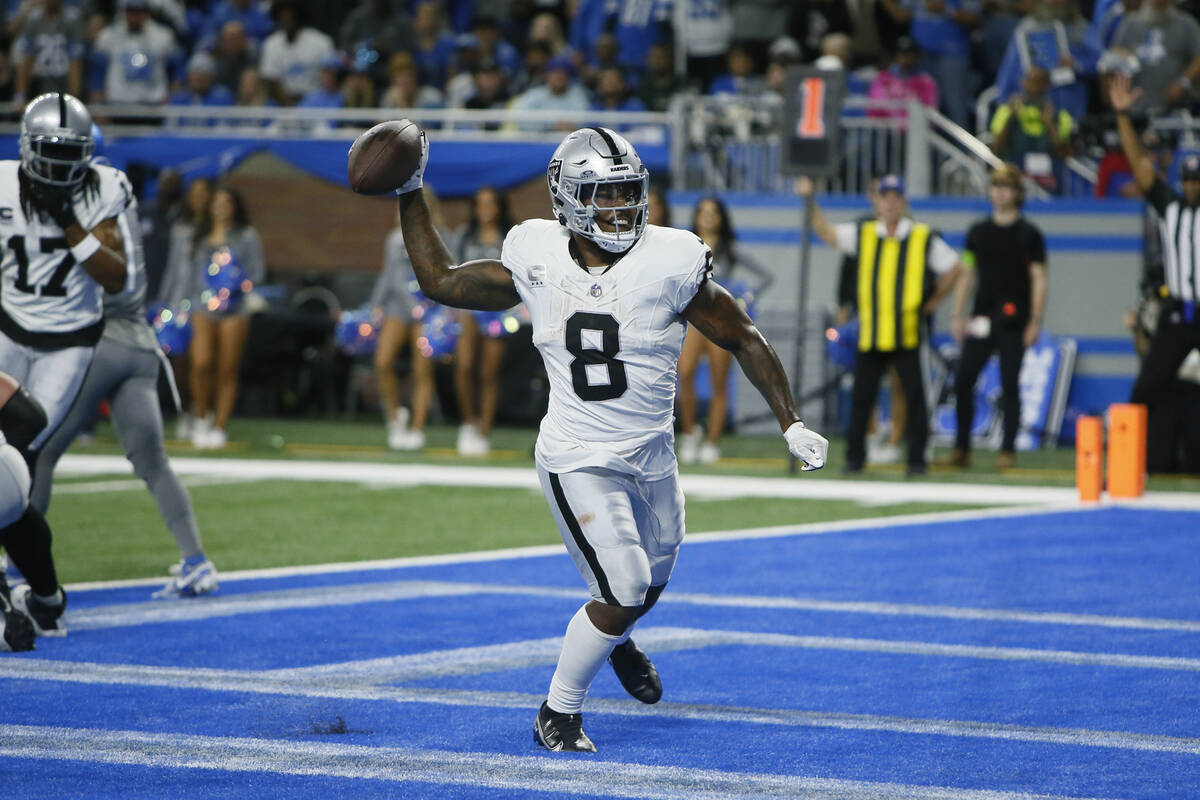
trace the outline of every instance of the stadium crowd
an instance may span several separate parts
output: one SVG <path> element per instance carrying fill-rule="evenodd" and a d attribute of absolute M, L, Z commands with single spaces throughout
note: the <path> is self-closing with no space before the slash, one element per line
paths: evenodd
<path fill-rule="evenodd" d="M 43 90 L 66 90 L 91 102 L 156 105 L 444 108 L 547 110 L 663 110 L 679 91 L 753 96 L 780 90 L 785 67 L 796 62 L 849 70 L 850 94 L 889 99 L 915 98 L 983 137 L 1001 155 L 1053 192 L 1061 182 L 1062 158 L 1086 153 L 1099 164 L 1098 196 L 1131 196 L 1136 193 L 1115 136 L 1104 84 L 1113 74 L 1131 74 L 1142 91 L 1136 109 L 1140 130 L 1153 117 L 1194 109 L 1200 100 L 1192 83 L 1200 79 L 1200 27 L 1196 0 L 617 0 L 361 0 L 358 4 L 244 0 L 8 0 L 0 59 L 0 101 L 10 99 L 15 110 Z M 1147 132 L 1147 145 L 1174 149 L 1176 142 Z"/>

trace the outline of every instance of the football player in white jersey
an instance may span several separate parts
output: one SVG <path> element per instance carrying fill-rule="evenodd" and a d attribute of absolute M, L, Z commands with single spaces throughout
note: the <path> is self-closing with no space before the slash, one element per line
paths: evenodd
<path fill-rule="evenodd" d="M 0 370 L 14 377 L 44 410 L 46 422 L 23 450 L 27 459 L 57 427 L 73 403 L 103 329 L 102 292 L 119 292 L 127 282 L 127 268 L 118 217 L 133 197 L 127 177 L 115 168 L 92 164 L 94 145 L 92 118 L 84 105 L 70 94 L 48 93 L 36 98 L 25 107 L 19 139 L 20 160 L 0 161 Z M 57 623 L 66 601 L 50 561 L 50 533 L 43 517 L 31 507 L 23 516 L 0 532 L 0 541 L 14 557 L 27 546 L 37 553 L 31 572 L 18 562 L 29 583 L 26 595 L 40 632 L 60 634 L 66 630 Z"/>
<path fill-rule="evenodd" d="M 421 289 L 431 300 L 463 309 L 502 310 L 524 301 L 532 317 L 533 340 L 543 357 L 551 385 L 548 411 L 541 424 L 535 454 L 539 478 L 567 548 L 593 597 L 571 618 L 548 694 L 534 721 L 534 741 L 552 750 L 595 751 L 582 727 L 581 710 L 588 688 L 607 659 L 627 691 L 644 704 L 661 698 L 661 683 L 651 660 L 628 638 L 635 622 L 653 606 L 670 577 L 684 532 L 684 511 L 673 446 L 673 416 L 677 365 L 687 323 L 694 324 L 707 338 L 731 351 L 776 415 L 790 450 L 807 470 L 824 466 L 828 442 L 800 422 L 783 368 L 771 347 L 730 295 L 710 279 L 712 253 L 692 232 L 646 225 L 649 182 L 646 168 L 629 142 L 607 128 L 583 128 L 568 135 L 554 152 L 547 175 L 555 220 L 529 220 L 510 229 L 499 260 L 478 260 L 457 266 L 433 226 L 420 187 L 429 147 L 424 142 L 420 169 L 397 191 L 405 241 Z"/>

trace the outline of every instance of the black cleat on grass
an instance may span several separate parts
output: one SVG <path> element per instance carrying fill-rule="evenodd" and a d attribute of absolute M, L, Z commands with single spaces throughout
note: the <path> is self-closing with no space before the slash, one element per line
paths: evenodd
<path fill-rule="evenodd" d="M 537 744 L 552 751 L 596 752 L 596 747 L 582 730 L 582 714 L 565 714 L 553 711 L 546 702 L 542 703 L 534 723 L 534 739 Z"/>
<path fill-rule="evenodd" d="M 656 669 L 646 654 L 630 639 L 612 650 L 609 660 L 620 682 L 627 692 L 636 699 L 645 704 L 654 704 L 662 698 L 662 685 Z"/>

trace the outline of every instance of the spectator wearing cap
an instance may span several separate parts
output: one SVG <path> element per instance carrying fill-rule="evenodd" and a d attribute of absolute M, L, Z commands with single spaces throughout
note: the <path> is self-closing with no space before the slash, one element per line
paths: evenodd
<path fill-rule="evenodd" d="M 97 102 L 162 105 L 168 98 L 169 77 L 182 55 L 170 30 L 150 19 L 149 0 L 121 0 L 122 15 L 97 36 L 93 51 L 96 74 L 103 76 L 102 88 L 94 87 L 92 99 Z"/>
<path fill-rule="evenodd" d="M 83 85 L 83 61 L 85 50 L 83 23 L 77 8 L 64 7 L 62 0 L 44 0 L 41 6 L 27 18 L 13 46 L 13 55 L 17 69 L 14 100 L 21 105 L 26 99 L 48 92 L 56 91 L 81 96 Z"/>
<path fill-rule="evenodd" d="M 234 96 L 228 88 L 215 82 L 216 63 L 212 56 L 201 51 L 193 55 L 187 66 L 185 87 L 173 93 L 169 98 L 168 105 L 175 106 L 216 106 L 225 107 L 234 105 Z M 175 120 L 176 124 L 183 126 L 192 125 L 214 125 L 216 120 L 183 117 Z"/>
<path fill-rule="evenodd" d="M 260 70 L 272 96 L 281 107 L 293 105 L 320 86 L 322 64 L 335 53 L 334 43 L 328 35 L 307 26 L 302 4 L 294 0 L 277 0 L 272 6 L 272 16 L 279 28 L 266 39 L 263 46 Z"/>
<path fill-rule="evenodd" d="M 957 253 L 930 227 L 907 216 L 904 181 L 897 175 L 886 175 L 879 181 L 878 218 L 836 225 L 829 222 L 813 198 L 811 215 L 813 230 L 827 245 L 858 260 L 855 281 L 860 328 L 854 368 L 854 384 L 845 469 L 849 473 L 861 472 L 865 463 L 867 426 L 883 374 L 893 364 L 903 386 L 907 409 L 908 475 L 923 475 L 927 470 L 925 452 L 928 435 L 928 418 L 922 365 L 926 318 L 950 291 L 963 268 Z M 796 188 L 801 197 L 813 197 L 814 183 L 808 178 L 800 178 Z"/>
<path fill-rule="evenodd" d="M 921 48 L 927 70 L 933 75 L 939 88 L 942 111 L 953 121 L 962 126 L 968 125 L 971 102 L 970 65 L 970 33 L 979 24 L 980 0 L 880 0 L 881 6 L 897 23 L 909 25 L 909 34 Z"/>
<path fill-rule="evenodd" d="M 380 101 L 380 107 L 405 109 L 414 108 L 442 108 L 444 100 L 442 92 L 434 87 L 421 84 L 415 62 L 411 53 L 401 52 L 393 55 L 389 64 L 389 84 Z"/>
<path fill-rule="evenodd" d="M 436 0 L 420 0 L 415 7 L 413 25 L 415 40 L 412 55 L 418 71 L 418 76 L 421 84 L 431 86 L 443 91 L 445 87 L 448 71 L 456 49 L 456 38 L 445 29 L 441 6 Z"/>
<path fill-rule="evenodd" d="M 687 89 L 687 81 L 676 73 L 674 63 L 674 50 L 670 44 L 664 43 L 652 47 L 648 56 L 646 69 L 639 78 L 638 87 L 638 95 L 649 110 L 661 112 L 666 111 L 671 100 L 675 95 Z"/>
<path fill-rule="evenodd" d="M 801 62 L 803 52 L 798 42 L 790 36 L 782 36 L 772 42 L 768 49 L 768 61 L 765 78 L 767 91 L 779 99 L 783 99 L 787 71 L 790 66 Z"/>
<path fill-rule="evenodd" d="M 766 83 L 763 76 L 755 72 L 755 62 L 750 46 L 736 43 L 730 47 L 727 58 L 728 72 L 715 79 L 710 86 L 709 95 L 759 95 L 764 91 Z"/>
<path fill-rule="evenodd" d="M 240 77 L 247 67 L 257 67 L 260 62 L 258 47 L 254 40 L 248 37 L 243 23 L 238 20 L 230 20 L 222 26 L 211 51 L 215 65 L 215 82 L 233 91 L 237 90 Z"/>
<path fill-rule="evenodd" d="M 392 54 L 412 49 L 412 20 L 397 0 L 361 0 L 344 21 L 338 33 L 337 44 L 341 51 L 350 54 L 351 60 L 359 68 L 365 67 L 373 78 L 382 84 L 386 78 L 388 64 Z"/>
<path fill-rule="evenodd" d="M 1072 137 L 1076 128 L 1076 122 L 1065 109 L 1056 107 L 1050 95 L 1050 76 L 1044 68 L 1034 67 L 1025 74 L 1022 83 L 1022 92 L 1011 97 L 1008 103 L 997 107 L 989 127 L 993 139 L 992 149 L 1001 159 L 1016 164 L 1040 185 L 1049 190 L 1055 189 L 1057 184 L 1056 173 L 1059 169 L 1061 160 L 1070 154 Z"/>
<path fill-rule="evenodd" d="M 1113 46 L 1133 51 L 1141 64 L 1134 83 L 1141 91 L 1133 110 L 1158 113 L 1189 103 L 1195 95 L 1193 82 L 1200 82 L 1200 24 L 1191 16 L 1173 7 L 1172 0 L 1147 0 L 1145 6 L 1137 13 L 1126 17 L 1114 35 Z"/>
<path fill-rule="evenodd" d="M 955 380 L 957 434 L 950 466 L 969 467 L 976 381 L 994 351 L 999 357 L 1003 419 L 1003 438 L 996 462 L 997 469 L 1012 468 L 1015 464 L 1015 445 L 1020 426 L 1019 374 L 1024 352 L 1039 339 L 1047 295 L 1046 248 L 1043 233 L 1022 215 L 1024 188 L 1020 169 L 1008 163 L 992 171 L 988 196 L 992 213 L 969 228 L 962 260 L 967 268 L 957 286 L 954 301 L 953 337 L 962 345 L 962 356 Z M 967 302 L 974 290 L 973 310 L 967 316 Z"/>
<path fill-rule="evenodd" d="M 590 102 L 586 92 L 575 80 L 575 71 L 570 58 L 564 55 L 553 57 L 546 65 L 544 84 L 530 88 L 514 99 L 512 107 L 517 112 L 542 111 L 575 112 L 588 110 Z M 572 130 L 578 127 L 578 120 L 570 121 L 564 120 L 553 124 L 542 122 L 528 122 L 518 124 L 524 130 Z"/>
<path fill-rule="evenodd" d="M 202 42 L 206 39 L 210 41 L 217 37 L 228 22 L 235 21 L 241 24 L 245 33 L 258 45 L 262 44 L 275 28 L 275 22 L 272 17 L 272 13 L 268 12 L 258 0 L 217 0 L 208 13 L 208 22 L 204 30 L 199 33 Z"/>
<path fill-rule="evenodd" d="M 896 55 L 890 67 L 878 72 L 868 91 L 869 97 L 881 100 L 902 101 L 915 100 L 926 107 L 938 108 L 938 87 L 932 76 L 921 68 L 921 50 L 911 36 L 898 38 L 896 45 Z M 908 111 L 902 108 L 890 109 L 881 108 L 868 110 L 868 116 L 887 117 L 906 117 Z"/>

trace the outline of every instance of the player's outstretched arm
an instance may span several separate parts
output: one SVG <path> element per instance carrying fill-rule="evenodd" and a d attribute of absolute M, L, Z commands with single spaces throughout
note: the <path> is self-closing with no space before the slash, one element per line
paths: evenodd
<path fill-rule="evenodd" d="M 405 246 L 422 292 L 431 300 L 453 307 L 478 310 L 505 310 L 521 302 L 512 277 L 500 262 L 492 260 L 477 260 L 458 266 L 434 225 L 422 192 L 423 172 L 428 159 L 428 139 L 421 131 L 422 153 L 418 168 L 409 180 L 397 190 L 399 211 Z"/>
<path fill-rule="evenodd" d="M 800 420 L 785 372 L 774 350 L 744 311 L 727 291 L 709 279 L 702 286 L 684 312 L 684 318 L 710 340 L 733 354 L 746 375 L 762 395 L 777 418 L 791 452 L 802 462 L 804 470 L 818 469 L 825 464 L 828 442 L 818 434 L 807 429 Z"/>

